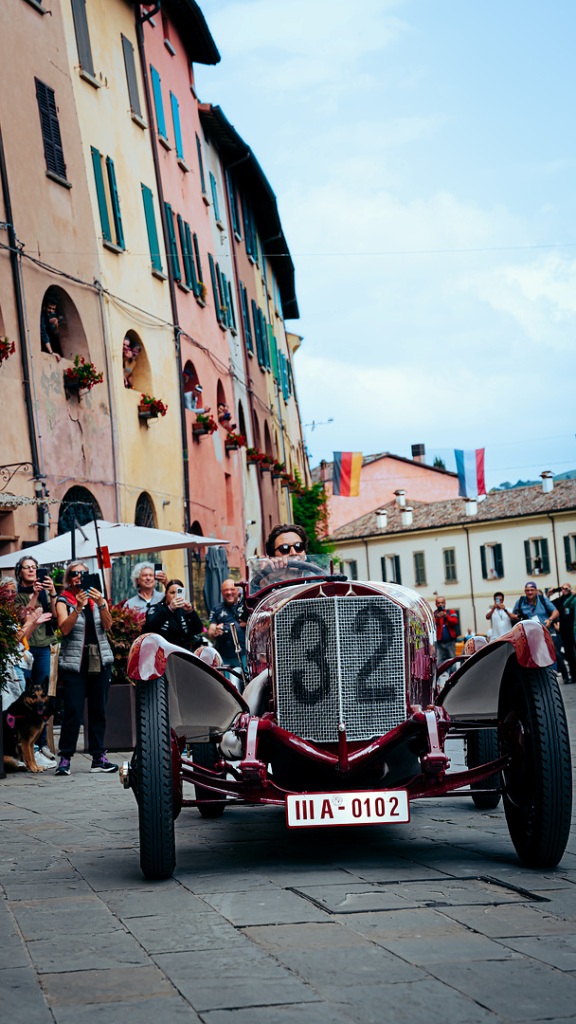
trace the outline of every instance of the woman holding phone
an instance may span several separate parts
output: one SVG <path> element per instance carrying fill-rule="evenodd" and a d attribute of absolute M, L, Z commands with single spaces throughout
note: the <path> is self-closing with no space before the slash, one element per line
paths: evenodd
<path fill-rule="evenodd" d="M 91 773 L 109 773 L 118 771 L 118 765 L 108 761 L 104 747 L 104 737 L 106 725 L 106 705 L 111 677 L 111 668 L 114 658 L 106 633 L 112 625 L 112 618 L 105 599 L 99 589 L 91 585 L 86 592 L 83 588 L 83 574 L 89 572 L 82 561 L 69 563 L 64 576 L 64 588 L 56 603 L 57 622 L 62 635 L 59 663 L 60 675 L 64 688 L 64 705 L 60 739 L 60 759 L 55 775 L 70 775 L 72 758 L 75 752 L 86 699 L 88 703 L 89 751 L 92 756 Z"/>
<path fill-rule="evenodd" d="M 33 659 L 29 675 L 32 686 L 40 685 L 44 693 L 48 694 L 50 671 L 50 645 L 56 642 L 53 630 L 53 617 L 55 612 L 56 592 L 54 583 L 48 569 L 39 567 L 37 560 L 31 556 L 24 555 L 16 564 L 17 593 L 14 604 L 23 608 L 25 615 L 34 614 L 39 608 L 43 614 L 29 640 L 29 649 Z M 45 768 L 54 768 L 56 763 L 54 755 L 48 745 L 45 725 L 37 741 L 39 749 L 37 756 L 38 764 Z"/>
<path fill-rule="evenodd" d="M 171 643 L 189 650 L 193 650 L 198 646 L 199 638 L 203 631 L 203 624 L 198 614 L 185 597 L 184 587 L 181 581 L 177 579 L 167 581 L 165 594 L 161 601 L 152 607 L 147 614 L 145 623 L 142 630 L 143 633 L 157 633 Z"/>

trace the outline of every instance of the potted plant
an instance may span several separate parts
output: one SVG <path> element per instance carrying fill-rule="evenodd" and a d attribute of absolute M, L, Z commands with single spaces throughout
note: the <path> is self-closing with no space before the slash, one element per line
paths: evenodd
<path fill-rule="evenodd" d="M 84 392 L 88 392 L 97 384 L 103 382 L 103 372 L 98 372 L 94 364 L 83 357 L 77 354 L 74 359 L 73 366 L 64 370 L 64 387 L 67 394 Z"/>
<path fill-rule="evenodd" d="M 217 423 L 211 415 L 207 413 L 198 413 L 196 417 L 196 422 L 192 424 L 193 437 L 199 438 L 204 435 L 214 433 L 218 427 Z"/>
<path fill-rule="evenodd" d="M 5 338 L 0 338 L 0 367 L 4 361 L 8 359 L 10 355 L 14 353 L 15 349 L 15 342 L 8 339 L 8 337 L 3 337 Z"/>
<path fill-rule="evenodd" d="M 207 289 L 205 284 L 200 280 L 197 284 L 196 292 L 195 292 L 197 300 L 202 304 L 205 305 L 206 303 Z"/>
<path fill-rule="evenodd" d="M 271 472 L 273 466 L 276 460 L 271 456 L 263 453 L 260 463 L 260 468 L 262 472 Z"/>
<path fill-rule="evenodd" d="M 272 466 L 272 479 L 280 479 L 285 472 L 286 468 L 284 462 L 275 461 Z"/>
<path fill-rule="evenodd" d="M 158 418 L 158 416 L 165 416 L 169 407 L 161 400 L 146 394 L 141 394 L 141 397 L 138 408 L 138 416 L 141 421 L 145 421 Z"/>
<path fill-rule="evenodd" d="M 265 456 L 257 448 L 253 447 L 247 447 L 247 461 L 249 465 L 260 465 L 262 460 Z"/>
<path fill-rule="evenodd" d="M 225 450 L 228 451 L 236 450 L 243 447 L 246 447 L 246 437 L 242 434 L 237 433 L 230 431 L 225 439 Z"/>

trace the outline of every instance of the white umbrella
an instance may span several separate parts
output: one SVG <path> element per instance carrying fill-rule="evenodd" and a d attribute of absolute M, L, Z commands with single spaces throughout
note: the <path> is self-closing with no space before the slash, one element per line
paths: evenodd
<path fill-rule="evenodd" d="M 98 536 L 93 522 L 77 527 L 75 531 L 75 557 L 79 559 L 96 557 L 98 547 L 107 548 L 111 556 L 134 554 L 166 550 L 229 544 L 227 540 L 206 537 L 198 535 L 138 526 L 122 523 L 113 523 L 97 520 Z M 69 560 L 72 556 L 72 533 L 68 532 L 43 543 L 0 557 L 0 569 L 13 568 L 23 554 L 34 558 L 41 564 L 50 564 Z"/>

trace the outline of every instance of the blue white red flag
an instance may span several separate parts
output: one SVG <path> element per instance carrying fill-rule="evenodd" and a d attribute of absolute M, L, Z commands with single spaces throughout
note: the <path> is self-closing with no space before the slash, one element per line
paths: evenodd
<path fill-rule="evenodd" d="M 475 498 L 486 493 L 484 463 L 485 449 L 475 450 L 455 450 L 456 465 L 459 481 L 459 495 L 463 497 Z"/>

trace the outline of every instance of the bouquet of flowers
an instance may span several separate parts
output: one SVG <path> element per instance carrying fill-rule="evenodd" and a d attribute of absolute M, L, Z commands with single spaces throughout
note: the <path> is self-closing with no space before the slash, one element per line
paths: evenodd
<path fill-rule="evenodd" d="M 0 367 L 4 361 L 8 359 L 10 355 L 14 353 L 15 349 L 15 342 L 8 339 L 8 337 L 3 337 L 5 338 L 0 338 Z"/>

